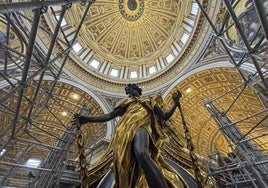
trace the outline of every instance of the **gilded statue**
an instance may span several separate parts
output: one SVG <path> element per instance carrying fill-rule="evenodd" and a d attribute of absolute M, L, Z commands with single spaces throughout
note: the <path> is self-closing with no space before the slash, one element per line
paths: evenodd
<path fill-rule="evenodd" d="M 158 148 L 161 144 L 161 138 L 163 134 L 161 131 L 161 127 L 159 124 L 159 119 L 168 120 L 173 114 L 179 102 L 181 95 L 180 93 L 174 93 L 172 96 L 174 103 L 169 110 L 165 111 L 158 105 L 159 97 L 141 97 L 142 93 L 142 89 L 135 84 L 128 84 L 125 89 L 126 93 L 128 96 L 109 113 L 100 115 L 95 117 L 78 115 L 75 116 L 73 121 L 78 121 L 82 125 L 91 122 L 105 122 L 121 116 L 114 133 L 112 142 L 113 158 L 112 173 L 113 171 L 115 179 L 114 186 L 116 188 L 132 188 L 136 187 L 165 188 L 169 188 L 188 187 L 188 186 L 176 171 L 164 161 Z"/>

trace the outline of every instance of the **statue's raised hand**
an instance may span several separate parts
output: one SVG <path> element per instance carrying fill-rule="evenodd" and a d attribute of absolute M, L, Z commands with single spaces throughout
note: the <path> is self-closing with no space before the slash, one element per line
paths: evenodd
<path fill-rule="evenodd" d="M 83 116 L 78 114 L 75 114 L 71 122 L 73 124 L 77 124 L 77 123 L 81 125 L 82 125 L 89 122 L 89 118 L 87 116 Z"/>
<path fill-rule="evenodd" d="M 174 102 L 174 103 L 178 105 L 179 103 L 179 101 L 182 96 L 181 92 L 179 91 L 176 92 L 172 94 L 172 98 Z"/>

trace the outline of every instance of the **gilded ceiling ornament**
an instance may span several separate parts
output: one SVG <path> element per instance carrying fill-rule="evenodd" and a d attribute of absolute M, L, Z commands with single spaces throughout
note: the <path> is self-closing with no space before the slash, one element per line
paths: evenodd
<path fill-rule="evenodd" d="M 137 80 L 143 83 L 145 90 L 149 90 L 166 85 L 170 79 L 176 77 L 181 70 L 194 58 L 199 47 L 197 39 L 202 41 L 206 34 L 207 26 L 203 28 L 203 20 L 199 18 L 197 3 L 191 1 L 175 0 L 162 0 L 158 1 L 152 0 L 120 0 L 118 1 L 97 1 L 90 9 L 82 28 L 77 41 L 82 47 L 80 51 L 72 54 L 68 60 L 74 63 L 71 65 L 67 64 L 65 68 L 75 74 L 81 79 L 97 88 L 104 88 L 114 92 L 120 92 L 124 87 L 125 82 L 132 80 Z M 67 23 L 66 32 L 71 33 L 75 30 L 75 23 L 78 23 L 82 15 L 81 6 L 74 6 L 64 17 Z M 211 5 L 204 1 L 204 8 L 209 11 L 215 11 L 215 5 L 220 6 L 214 1 Z M 135 17 L 131 17 L 140 14 L 142 15 L 136 20 L 129 21 Z M 110 74 L 114 71 L 118 71 L 116 75 Z M 115 87 L 110 87 L 110 83 L 115 84 Z M 151 67 L 155 72 L 150 72 Z M 125 19 L 124 15 L 129 16 Z M 98 64 L 93 66 L 94 62 Z M 132 73 L 135 73 L 134 78 Z"/>
<path fill-rule="evenodd" d="M 219 24 L 222 22 L 226 13 L 226 12 L 225 8 L 223 4 L 222 3 L 218 14 L 217 17 L 216 23 Z"/>
<path fill-rule="evenodd" d="M 143 13 L 144 9 L 144 0 L 119 0 L 119 10 L 122 15 L 126 20 L 130 21 L 134 21 L 140 18 Z"/>

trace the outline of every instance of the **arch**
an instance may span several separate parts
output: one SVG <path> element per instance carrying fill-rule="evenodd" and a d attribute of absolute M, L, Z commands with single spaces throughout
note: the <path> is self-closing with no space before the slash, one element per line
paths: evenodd
<path fill-rule="evenodd" d="M 169 86 L 163 94 L 163 98 L 165 98 L 171 91 L 174 87 L 187 78 L 196 73 L 200 72 L 204 70 L 220 67 L 231 67 L 235 68 L 233 64 L 228 61 L 220 61 L 222 62 L 217 62 L 211 63 L 195 68 L 192 70 L 186 73 L 180 77 L 175 79 L 171 85 Z M 243 70 L 247 71 L 251 73 L 255 73 L 257 71 L 254 65 L 250 63 L 244 63 L 239 67 Z M 262 68 L 262 71 L 266 72 L 268 71 L 264 68 Z"/>
<path fill-rule="evenodd" d="M 101 97 L 86 87 L 81 85 L 76 82 L 66 79 L 60 78 L 59 81 L 60 82 L 71 85 L 80 89 L 92 97 L 100 106 L 104 113 L 108 113 L 109 111 L 108 105 L 107 105 Z M 107 130 L 106 134 L 105 139 L 110 140 L 111 136 L 112 132 L 113 134 L 113 129 L 112 122 L 110 121 L 108 122 L 107 123 Z M 0 82 L 0 89 L 1 89 L 10 85 L 9 84 L 6 80 L 4 80 Z M 22 77 L 17 77 L 16 79 L 10 79 L 9 81 L 14 84 L 18 83 L 18 79 L 19 81 L 21 78 Z M 42 80 L 49 80 L 47 81 L 55 80 L 55 78 L 50 76 L 44 76 L 44 79 Z M 34 78 L 36 80 L 40 79 L 39 78 L 39 75 Z"/>

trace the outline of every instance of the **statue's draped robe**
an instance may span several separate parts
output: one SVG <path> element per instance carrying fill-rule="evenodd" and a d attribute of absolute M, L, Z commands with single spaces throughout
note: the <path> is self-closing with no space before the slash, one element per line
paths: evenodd
<path fill-rule="evenodd" d="M 126 111 L 119 121 L 114 134 L 112 142 L 110 146 L 113 151 L 113 163 L 112 170 L 115 176 L 115 188 L 127 188 L 148 187 L 145 177 L 134 158 L 134 154 L 132 148 L 132 141 L 136 133 L 140 128 L 144 127 L 150 135 L 150 151 L 152 159 L 153 159 L 162 172 L 167 181 L 169 186 L 174 188 L 181 187 L 187 187 L 186 183 L 183 180 L 176 171 L 165 162 L 159 152 L 157 148 L 163 141 L 164 135 L 160 127 L 153 111 L 153 108 L 156 104 L 156 100 L 149 98 L 129 97 L 118 105 L 116 108 L 126 107 Z"/>

